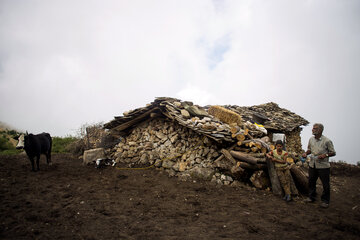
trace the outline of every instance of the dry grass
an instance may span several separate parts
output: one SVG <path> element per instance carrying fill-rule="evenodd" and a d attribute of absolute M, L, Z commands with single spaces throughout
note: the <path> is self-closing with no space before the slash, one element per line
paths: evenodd
<path fill-rule="evenodd" d="M 242 119 L 240 115 L 235 112 L 232 111 L 220 106 L 212 106 L 208 109 L 208 113 L 213 116 L 217 118 L 221 121 L 228 124 L 232 124 L 236 123 L 239 127 L 241 125 L 242 121 Z"/>

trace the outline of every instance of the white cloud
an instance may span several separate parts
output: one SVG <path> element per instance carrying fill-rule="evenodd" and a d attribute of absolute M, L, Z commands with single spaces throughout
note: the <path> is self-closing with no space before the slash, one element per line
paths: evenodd
<path fill-rule="evenodd" d="M 358 122 L 360 117 L 358 112 L 360 100 L 358 93 L 360 72 L 359 66 L 360 46 L 360 2 L 335 0 L 325 1 L 238 1 L 234 0 L 172 1 L 165 0 L 151 1 L 87 1 L 83 0 L 69 1 L 9 1 L 0 1 L 0 120 L 22 129 L 37 132 L 48 131 L 56 135 L 64 135 L 88 122 L 108 121 L 128 110 L 143 106 L 159 96 L 178 97 L 201 105 L 219 104 L 253 105 L 272 101 L 301 115 L 311 122 L 324 122 L 327 136 L 333 139 L 339 159 L 355 162 L 356 158 L 351 149 L 356 148 L 354 136 L 360 135 L 358 128 L 340 128 L 341 124 Z M 304 129 L 304 143 L 311 133 L 311 126 Z"/>

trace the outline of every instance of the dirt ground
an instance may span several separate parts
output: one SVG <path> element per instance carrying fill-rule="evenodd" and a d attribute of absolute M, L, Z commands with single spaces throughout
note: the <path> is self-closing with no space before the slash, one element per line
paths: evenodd
<path fill-rule="evenodd" d="M 93 165 L 83 166 L 80 160 L 69 155 L 53 154 L 53 166 L 47 166 L 42 156 L 39 172 L 30 172 L 30 164 L 25 155 L 7 156 L 0 156 L 0 239 L 263 239 L 360 239 L 360 172 L 359 167 L 338 164 L 332 168 L 331 185 L 331 203 L 329 209 L 322 209 L 318 203 L 304 204 L 302 196 L 288 204 L 268 191 L 256 190 L 244 184 L 238 187 L 218 186 L 210 182 L 200 181 L 181 181 L 176 178 L 170 178 L 163 172 L 155 169 L 143 170 L 120 170 L 110 166 L 97 170 Z"/>

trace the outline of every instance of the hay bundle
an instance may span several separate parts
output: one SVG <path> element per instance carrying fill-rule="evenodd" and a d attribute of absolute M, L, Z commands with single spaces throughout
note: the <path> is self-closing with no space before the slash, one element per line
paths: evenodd
<path fill-rule="evenodd" d="M 241 125 L 242 119 L 240 115 L 233 111 L 232 111 L 220 106 L 212 106 L 208 109 L 208 113 L 213 116 L 217 118 L 221 121 L 228 124 L 232 124 L 236 123 L 239 127 Z"/>

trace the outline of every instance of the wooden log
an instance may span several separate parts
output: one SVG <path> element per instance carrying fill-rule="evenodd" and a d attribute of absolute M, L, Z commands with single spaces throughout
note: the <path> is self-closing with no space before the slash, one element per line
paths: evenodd
<path fill-rule="evenodd" d="M 249 139 L 251 140 L 246 140 L 242 142 L 247 146 L 250 146 L 251 144 L 251 146 L 257 143 L 257 144 L 261 144 L 261 146 L 266 148 L 269 152 L 270 150 L 270 146 L 266 143 L 260 139 Z"/>
<path fill-rule="evenodd" d="M 290 190 L 292 195 L 298 195 L 299 193 L 294 181 L 292 176 L 291 175 L 290 182 Z"/>
<path fill-rule="evenodd" d="M 290 170 L 292 176 L 293 176 L 295 184 L 299 191 L 304 194 L 307 194 L 309 190 L 308 185 L 308 178 L 306 174 L 300 167 L 295 165 L 296 164 L 292 164 Z"/>
<path fill-rule="evenodd" d="M 236 165 L 232 167 L 230 171 L 233 176 L 238 179 L 243 178 L 245 174 L 245 170 L 239 166 L 236 166 Z"/>
<path fill-rule="evenodd" d="M 262 170 L 261 170 L 253 173 L 253 174 L 250 178 L 250 180 L 255 187 L 259 189 L 265 189 L 269 187 L 270 185 L 269 179 L 266 175 L 266 173 Z"/>
<path fill-rule="evenodd" d="M 230 132 L 233 134 L 235 134 L 241 129 L 237 126 L 232 125 L 230 129 Z M 235 136 L 236 138 L 236 135 Z"/>
<path fill-rule="evenodd" d="M 241 145 L 239 145 L 235 147 L 234 150 L 248 153 L 251 151 L 249 148 L 241 147 L 239 146 Z"/>
<path fill-rule="evenodd" d="M 257 160 L 256 158 L 251 156 L 251 155 L 241 152 L 235 151 L 231 150 L 233 151 L 230 151 L 231 156 L 232 156 L 237 159 L 251 164 L 257 164 Z"/>
<path fill-rule="evenodd" d="M 257 170 L 264 170 L 268 167 L 264 164 L 251 164 L 244 162 L 240 162 L 240 160 L 237 164 L 237 166 L 238 166 L 244 169 Z"/>
<path fill-rule="evenodd" d="M 236 139 L 239 141 L 244 141 L 245 139 L 245 135 L 241 133 L 240 133 L 236 135 Z"/>
<path fill-rule="evenodd" d="M 218 163 L 222 161 L 225 156 L 223 155 L 225 154 L 221 154 L 214 162 L 218 162 Z M 236 144 L 234 144 L 226 150 L 229 150 L 227 151 L 234 149 L 236 146 Z"/>
<path fill-rule="evenodd" d="M 251 150 L 253 153 L 257 153 L 260 149 L 256 146 L 253 146 L 251 149 Z"/>
<path fill-rule="evenodd" d="M 280 182 L 277 175 L 274 164 L 269 158 L 266 159 L 267 163 L 268 171 L 272 188 L 273 193 L 278 196 L 281 196 L 283 191 L 282 190 L 282 186 L 281 188 Z"/>
<path fill-rule="evenodd" d="M 224 149 L 222 149 L 221 152 L 224 156 L 231 164 L 236 165 L 236 161 L 237 162 L 233 157 L 228 150 Z"/>
<path fill-rule="evenodd" d="M 253 157 L 260 158 L 265 158 L 266 154 L 265 156 L 265 153 L 247 153 Z"/>
<path fill-rule="evenodd" d="M 264 147 L 261 148 L 261 153 L 265 154 L 266 152 L 267 154 L 267 149 Z"/>
<path fill-rule="evenodd" d="M 265 157 L 263 158 L 257 158 L 257 163 L 260 164 L 266 164 L 267 162 L 266 163 L 266 158 Z"/>
<path fill-rule="evenodd" d="M 246 127 L 244 130 L 244 135 L 248 135 L 249 133 L 249 131 Z"/>

